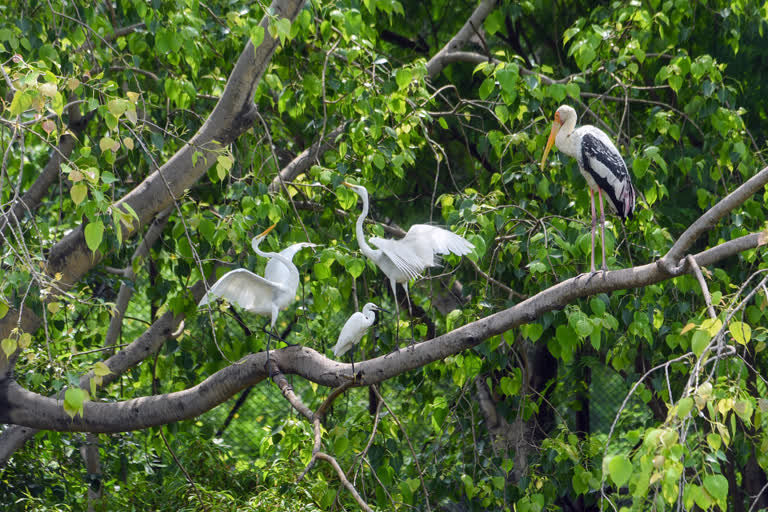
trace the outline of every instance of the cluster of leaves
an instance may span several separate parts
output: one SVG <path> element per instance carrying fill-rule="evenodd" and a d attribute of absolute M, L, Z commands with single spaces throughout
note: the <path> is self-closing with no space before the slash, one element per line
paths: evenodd
<path fill-rule="evenodd" d="M 328 354 L 341 326 L 357 305 L 372 300 L 394 311 L 386 280 L 358 251 L 354 233 L 358 197 L 340 184 L 350 178 L 368 186 L 374 220 L 404 226 L 428 220 L 467 236 L 477 249 L 465 260 L 446 258 L 448 276 L 416 283 L 410 294 L 440 334 L 508 306 L 587 268 L 590 249 L 588 192 L 572 158 L 553 158 L 543 174 L 538 167 L 550 112 L 567 102 L 616 138 L 644 201 L 626 228 L 609 219 L 605 249 L 612 269 L 655 260 L 690 222 L 754 172 L 762 160 L 761 74 L 748 66 L 761 52 L 766 10 L 740 1 L 693 7 L 684 1 L 600 5 L 570 0 L 556 13 L 537 1 L 497 7 L 484 23 L 483 42 L 491 53 L 481 65 L 457 64 L 429 80 L 425 63 L 463 24 L 475 4 L 447 2 L 429 9 L 417 2 L 312 2 L 293 24 L 274 20 L 268 30 L 283 43 L 255 92 L 260 121 L 234 144 L 220 150 L 206 177 L 177 202 L 161 243 L 151 249 L 148 264 L 134 267 L 136 294 L 122 327 L 122 342 L 130 342 L 164 311 L 196 315 L 187 289 L 223 260 L 261 273 L 264 263 L 250 253 L 249 238 L 276 221 L 280 225 L 262 245 L 272 251 L 308 239 L 324 247 L 296 255 L 303 277 L 296 306 L 281 315 L 278 330 L 291 340 Z M 324 446 L 358 477 L 355 486 L 382 510 L 421 506 L 426 493 L 432 504 L 461 502 L 474 509 L 544 510 L 578 498 L 594 503 L 602 494 L 635 508 L 670 508 L 682 493 L 685 507 L 725 508 L 729 489 L 724 468 L 755 453 L 759 467 L 766 471 L 765 383 L 750 369 L 764 367 L 768 297 L 759 294 L 738 319 L 729 317 L 748 275 L 765 267 L 765 249 L 747 251 L 707 277 L 718 319 L 708 319 L 696 278 L 686 276 L 636 291 L 621 291 L 579 302 L 442 362 L 388 381 L 381 389 L 387 401 L 365 461 L 359 457 L 368 444 L 373 422 L 358 391 L 333 415 L 323 434 Z M 187 324 L 182 337 L 166 342 L 156 362 L 139 365 L 108 390 L 75 390 L 78 376 L 91 369 L 104 376 L 101 350 L 119 280 L 105 269 L 130 266 L 134 246 L 124 229 L 137 212 L 113 204 L 185 144 L 219 97 L 245 40 L 262 41 L 261 7 L 186 1 L 156 5 L 137 0 L 120 3 L 119 12 L 86 7 L 79 22 L 68 2 L 54 2 L 0 26 L 0 52 L 9 81 L 4 84 L 3 138 L 20 137 L 24 144 L 7 145 L 0 199 L 5 205 L 32 184 L 59 139 L 72 135 L 77 143 L 62 167 L 61 190 L 38 208 L 26 229 L 5 240 L 0 283 L 3 304 L 22 300 L 46 318 L 46 334 L 15 332 L 0 345 L 6 354 L 22 347 L 17 378 L 28 389 L 50 395 L 69 385 L 64 404 L 74 416 L 87 398 L 125 399 L 150 394 L 157 379 L 161 392 L 183 390 L 246 354 L 263 349 L 267 339 L 250 317 L 242 324 L 225 304 Z M 307 507 L 355 506 L 331 468 L 319 463 L 291 493 L 284 492 L 311 458 L 311 430 L 305 422 L 287 417 L 285 402 L 268 402 L 219 450 L 194 440 L 197 433 L 212 436 L 225 414 L 216 410 L 204 422 L 181 423 L 168 435 L 207 498 L 255 510 Z M 111 440 L 103 452 L 106 476 L 127 472 L 130 484 L 109 479 L 104 485 L 114 504 L 147 508 L 196 500 L 153 432 L 127 442 Z M 540 451 L 527 468 L 516 468 L 513 455 L 494 444 L 474 397 L 478 380 L 491 388 L 499 413 L 507 422 L 540 420 L 544 427 Z M 50 246 L 82 223 L 89 250 L 103 253 L 103 264 L 67 293 L 57 295 L 59 278 L 39 272 Z M 765 196 L 752 198 L 699 242 L 700 249 L 765 227 Z M 339 127 L 344 131 L 307 172 L 270 195 L 267 185 L 293 155 Z M 74 471 L 61 487 L 28 485 L 8 499 L 81 504 L 87 487 Z M 745 358 L 719 364 L 713 380 L 690 385 L 693 361 L 709 352 L 712 340 L 727 339 Z M 553 374 L 548 384 L 531 395 L 521 354 L 529 344 L 546 347 Z M 358 358 L 395 349 L 395 322 L 385 316 L 368 336 Z M 66 435 L 46 434 L 41 464 L 57 464 L 77 456 Z M 611 430 L 622 400 L 646 370 L 691 353 L 639 386 Z M 454 278 L 462 283 L 466 302 L 439 312 L 437 306 Z M 324 392 L 314 384 L 294 384 L 308 405 L 318 406 Z M 593 409 L 590 434 L 580 430 L 574 409 Z M 552 35 L 535 27 L 555 17 L 564 34 Z M 12 480 L 27 470 L 23 454 L 4 475 Z M 416 338 L 424 339 L 432 325 L 413 319 Z M 116 17 L 120 26 L 144 25 L 125 34 L 114 35 Z M 365 226 L 369 235 L 387 236 L 382 225 Z M 599 412 L 586 396 L 611 404 Z M 511 481 L 516 469 L 528 476 Z M 42 469 L 33 482 L 46 482 Z"/>

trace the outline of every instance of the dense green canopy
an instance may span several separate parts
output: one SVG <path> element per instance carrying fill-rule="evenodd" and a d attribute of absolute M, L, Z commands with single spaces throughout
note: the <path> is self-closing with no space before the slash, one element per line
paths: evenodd
<path fill-rule="evenodd" d="M 768 333 L 766 105 L 768 6 L 746 1 L 517 2 L 275 1 L 270 5 L 235 0 L 87 2 L 51 1 L 0 5 L 0 95 L 0 439 L 0 503 L 19 510 L 428 510 L 463 511 L 768 509 L 768 369 L 765 350 Z M 576 277 L 589 270 L 591 213 L 588 187 L 574 159 L 554 150 L 543 169 L 539 166 L 554 112 L 561 103 L 575 107 L 581 124 L 593 124 L 608 134 L 623 154 L 639 196 L 635 216 L 625 224 L 609 214 L 605 234 L 609 273 Z M 238 266 L 263 275 L 266 262 L 251 251 L 251 238 L 277 222 L 260 248 L 276 252 L 297 241 L 321 244 L 294 256 L 301 276 L 296 302 L 280 313 L 276 328 L 282 338 L 267 365 L 265 320 L 226 302 L 197 305 L 217 277 Z M 437 224 L 466 238 L 475 248 L 465 257 L 450 255 L 409 286 L 412 312 L 399 289 L 399 320 L 387 277 L 359 251 L 354 228 L 361 204 L 344 181 L 365 185 L 372 200 L 365 235 L 399 239 L 413 223 Z M 334 362 L 331 350 L 346 319 L 368 301 L 386 308 L 355 352 L 355 381 L 348 360 Z"/>

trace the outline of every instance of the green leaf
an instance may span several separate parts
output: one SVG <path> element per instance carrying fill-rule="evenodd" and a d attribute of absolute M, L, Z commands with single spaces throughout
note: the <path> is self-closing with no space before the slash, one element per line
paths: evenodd
<path fill-rule="evenodd" d="M 544 327 L 540 324 L 535 323 L 531 324 L 525 325 L 523 334 L 532 342 L 536 341 L 540 338 L 543 333 Z"/>
<path fill-rule="evenodd" d="M 336 189 L 336 194 L 342 209 L 349 210 L 357 207 L 358 195 L 353 191 L 345 186 L 341 186 Z"/>
<path fill-rule="evenodd" d="M 104 376 L 108 375 L 112 373 L 108 366 L 103 362 L 99 361 L 94 364 L 93 369 L 94 375 L 99 376 Z"/>
<path fill-rule="evenodd" d="M 68 388 L 65 393 L 64 404 L 65 411 L 73 420 L 75 415 L 80 414 L 82 418 L 84 408 L 83 407 L 84 403 L 88 398 L 88 394 L 85 390 L 78 388 Z"/>
<path fill-rule="evenodd" d="M 79 205 L 87 196 L 88 189 L 85 183 L 75 183 L 70 190 L 70 195 L 75 205 Z"/>
<path fill-rule="evenodd" d="M 290 39 L 290 33 L 291 23 L 290 19 L 286 18 L 280 18 L 275 24 L 275 28 L 277 36 L 278 36 L 284 45 L 285 41 Z"/>
<path fill-rule="evenodd" d="M 706 475 L 703 479 L 703 486 L 714 499 L 719 502 L 725 502 L 728 494 L 728 480 L 722 475 L 717 474 L 715 475 Z"/>
<path fill-rule="evenodd" d="M 568 96 L 575 100 L 580 100 L 580 88 L 578 84 L 572 82 L 565 85 L 565 89 Z"/>
<path fill-rule="evenodd" d="M 710 341 L 711 337 L 707 331 L 701 330 L 697 330 L 694 334 L 692 340 L 692 349 L 694 353 L 697 357 L 701 355 L 704 351 Z"/>
<path fill-rule="evenodd" d="M 337 436 L 334 442 L 334 446 L 335 456 L 339 456 L 345 453 L 349 446 L 349 438 L 346 436 Z"/>
<path fill-rule="evenodd" d="M 686 417 L 692 409 L 693 405 L 693 398 L 689 396 L 681 399 L 678 404 L 677 416 L 682 419 Z"/>
<path fill-rule="evenodd" d="M 738 343 L 742 345 L 746 345 L 751 339 L 751 327 L 747 324 L 743 322 L 739 321 L 732 321 L 729 325 L 729 331 L 734 340 Z"/>
<path fill-rule="evenodd" d="M 254 47 L 258 47 L 262 43 L 264 39 L 265 32 L 263 27 L 259 25 L 255 25 L 250 28 L 249 34 Z"/>
<path fill-rule="evenodd" d="M 593 313 L 597 316 L 601 316 L 605 313 L 606 309 L 606 305 L 604 301 L 596 297 L 595 297 L 590 300 L 590 307 Z"/>
<path fill-rule="evenodd" d="M 714 433 L 710 433 L 706 437 L 708 445 L 715 451 L 720 449 L 722 443 L 722 439 L 719 435 Z"/>
<path fill-rule="evenodd" d="M 91 251 L 95 253 L 98 249 L 103 239 L 104 226 L 102 221 L 96 221 L 88 224 L 84 229 L 84 233 L 87 245 Z"/>
<path fill-rule="evenodd" d="M 365 262 L 360 258 L 352 258 L 347 262 L 346 269 L 350 274 L 355 279 L 361 275 L 365 267 Z"/>
<path fill-rule="evenodd" d="M 0 319 L 4 318 L 8 312 L 9 310 L 9 306 L 2 300 L 0 300 Z"/>
<path fill-rule="evenodd" d="M 549 90 L 550 96 L 558 102 L 562 102 L 565 98 L 567 93 L 566 88 L 563 84 L 554 83 L 549 86 Z"/>
<path fill-rule="evenodd" d="M 632 464 L 627 456 L 619 455 L 615 455 L 610 458 L 608 462 L 608 471 L 611 478 L 617 487 L 622 487 L 629 479 L 632 473 Z"/>
<path fill-rule="evenodd" d="M 515 98 L 517 94 L 517 84 L 519 80 L 519 69 L 517 65 L 513 64 L 510 64 L 502 69 L 499 69 L 496 73 L 496 77 L 502 90 L 503 91 L 510 95 L 511 99 Z"/>
<path fill-rule="evenodd" d="M 0 346 L 5 354 L 6 359 L 10 358 L 12 354 L 16 351 L 17 343 L 15 339 L 5 338 L 0 342 Z"/>
<path fill-rule="evenodd" d="M 412 79 L 412 71 L 406 68 L 402 68 L 397 70 L 396 75 L 396 81 L 399 90 L 405 89 L 410 83 Z"/>
<path fill-rule="evenodd" d="M 492 77 L 489 77 L 484 80 L 480 87 L 478 92 L 480 99 L 484 100 L 488 98 L 493 91 L 495 86 L 495 83 Z"/>

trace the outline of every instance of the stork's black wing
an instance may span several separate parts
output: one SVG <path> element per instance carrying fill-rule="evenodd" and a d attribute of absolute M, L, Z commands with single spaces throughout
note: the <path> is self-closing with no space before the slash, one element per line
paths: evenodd
<path fill-rule="evenodd" d="M 581 151 L 584 170 L 588 172 L 598 186 L 605 192 L 619 216 L 623 219 L 632 217 L 635 203 L 635 191 L 625 163 L 617 149 L 606 135 L 594 129 L 595 133 L 589 131 L 583 135 Z"/>

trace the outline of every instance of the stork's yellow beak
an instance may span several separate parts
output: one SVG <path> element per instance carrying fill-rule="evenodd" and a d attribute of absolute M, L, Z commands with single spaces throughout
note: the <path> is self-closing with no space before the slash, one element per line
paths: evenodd
<path fill-rule="evenodd" d="M 355 186 L 355 185 L 352 184 L 346 181 L 345 180 L 342 184 L 347 187 L 351 188 Z"/>
<path fill-rule="evenodd" d="M 550 134 L 544 151 L 542 160 L 540 166 L 541 170 L 544 170 L 545 163 L 548 155 L 551 149 L 554 144 L 557 134 L 561 126 L 560 118 L 558 113 L 556 113 L 555 118 L 553 122 Z"/>
<path fill-rule="evenodd" d="M 276 223 L 272 225 L 263 232 L 255 237 L 256 238 L 261 238 L 265 236 L 271 232 L 275 227 L 278 224 Z"/>

